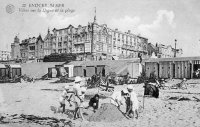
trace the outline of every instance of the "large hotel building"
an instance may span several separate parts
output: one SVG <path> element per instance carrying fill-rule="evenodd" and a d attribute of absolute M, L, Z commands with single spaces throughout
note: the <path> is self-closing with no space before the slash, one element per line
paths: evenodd
<path fill-rule="evenodd" d="M 148 56 L 147 55 L 147 51 L 148 39 L 145 38 L 131 33 L 130 29 L 125 33 L 120 31 L 117 29 L 111 29 L 105 24 L 100 25 L 96 23 L 96 18 L 94 18 L 94 22 L 90 23 L 89 22 L 87 26 L 83 26 L 79 25 L 76 29 L 74 26 L 70 25 L 66 28 L 60 29 L 53 28 L 52 45 L 53 43 L 52 49 L 52 53 L 76 53 L 79 59 L 83 60 L 84 59 L 95 60 L 110 59 L 115 59 L 134 58 L 139 56 L 137 55 L 141 55 L 144 57 Z"/>
<path fill-rule="evenodd" d="M 54 28 L 51 33 L 49 29 L 46 35 L 43 40 L 40 34 L 38 37 L 29 38 L 21 41 L 23 42 L 19 44 L 19 38 L 15 37 L 14 41 L 11 45 L 12 51 L 12 59 L 20 58 L 24 61 L 31 59 L 36 59 L 42 60 L 45 55 L 49 55 L 53 53 L 72 53 L 77 55 L 77 60 L 114 60 L 119 59 L 138 58 L 138 56 L 142 56 L 143 58 L 147 58 L 151 56 L 151 52 L 149 55 L 149 46 L 148 39 L 139 35 L 133 34 L 129 29 L 127 32 L 123 32 L 117 29 L 113 29 L 109 28 L 106 24 L 99 25 L 96 20 L 96 15 L 93 22 L 89 23 L 85 26 L 81 26 L 75 27 L 71 25 L 65 28 L 59 29 Z M 154 53 L 159 55 L 160 51 L 156 49 Z M 159 51 L 158 54 L 156 51 Z"/>

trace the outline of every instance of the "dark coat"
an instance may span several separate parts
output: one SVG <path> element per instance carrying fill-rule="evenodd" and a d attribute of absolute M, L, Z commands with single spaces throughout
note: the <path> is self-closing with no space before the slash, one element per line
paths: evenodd
<path fill-rule="evenodd" d="M 93 107 L 94 109 L 98 109 L 99 101 L 99 99 L 97 101 L 96 98 L 97 96 L 99 98 L 99 95 L 97 93 L 95 96 L 91 98 L 89 102 L 89 106 Z M 94 106 L 94 102 L 96 105 L 97 106 Z"/>

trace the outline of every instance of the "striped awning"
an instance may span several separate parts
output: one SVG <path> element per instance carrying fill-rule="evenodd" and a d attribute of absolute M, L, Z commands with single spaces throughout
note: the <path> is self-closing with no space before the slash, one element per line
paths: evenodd
<path fill-rule="evenodd" d="M 195 59 L 194 64 L 200 64 L 200 60 L 196 60 Z"/>

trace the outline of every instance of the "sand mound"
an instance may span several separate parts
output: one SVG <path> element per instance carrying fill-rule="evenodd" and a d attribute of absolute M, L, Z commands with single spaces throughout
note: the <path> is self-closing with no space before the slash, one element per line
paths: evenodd
<path fill-rule="evenodd" d="M 121 111 L 119 111 L 117 107 L 112 104 L 108 103 L 104 103 L 106 104 L 102 104 L 100 108 L 89 118 L 89 121 L 96 121 L 100 122 L 98 121 L 112 122 L 122 120 L 124 118 L 125 118 Z"/>

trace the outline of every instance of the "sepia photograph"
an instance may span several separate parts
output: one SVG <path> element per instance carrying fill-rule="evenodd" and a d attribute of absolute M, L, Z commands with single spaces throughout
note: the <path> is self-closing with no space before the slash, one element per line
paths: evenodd
<path fill-rule="evenodd" d="M 0 127 L 200 127 L 200 0 L 0 0 Z"/>

